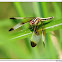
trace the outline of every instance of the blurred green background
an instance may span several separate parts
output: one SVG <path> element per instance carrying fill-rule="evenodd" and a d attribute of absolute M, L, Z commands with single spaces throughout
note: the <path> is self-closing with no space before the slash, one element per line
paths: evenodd
<path fill-rule="evenodd" d="M 49 32 L 49 31 L 47 32 L 45 38 L 46 36 L 46 40 L 45 42 L 46 46 L 44 48 L 42 41 L 40 41 L 38 45 L 34 48 L 31 47 L 30 42 L 31 35 L 30 35 L 23 37 L 19 37 L 17 40 L 17 38 L 13 40 L 10 40 L 12 36 L 17 37 L 17 34 L 16 33 L 20 34 L 21 33 L 20 30 L 21 30 L 19 27 L 19 29 L 12 32 L 9 32 L 8 30 L 15 25 L 21 21 L 25 21 L 23 20 L 13 20 L 15 21 L 8 19 L 11 17 L 47 17 L 54 16 L 55 24 L 58 23 L 60 23 L 58 22 L 56 22 L 56 20 L 60 21 L 61 24 L 62 20 L 60 19 L 62 18 L 61 16 L 62 10 L 60 9 L 62 9 L 61 5 L 62 7 L 62 2 L 0 2 L 0 15 L 1 13 L 0 18 L 0 59 L 61 59 L 62 57 L 62 28 L 58 29 L 56 29 L 57 27 L 54 29 L 56 30 L 52 30 L 52 27 L 51 30 L 53 31 Z M 54 22 L 53 24 L 54 20 L 52 23 L 54 26 Z M 25 29 L 25 28 L 26 27 L 22 28 Z"/>

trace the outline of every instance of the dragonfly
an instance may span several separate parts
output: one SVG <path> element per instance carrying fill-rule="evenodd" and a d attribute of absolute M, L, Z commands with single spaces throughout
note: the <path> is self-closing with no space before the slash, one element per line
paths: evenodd
<path fill-rule="evenodd" d="M 32 36 L 30 40 L 30 43 L 32 47 L 35 47 L 40 40 L 41 40 L 41 36 L 40 33 L 42 33 L 42 39 L 44 47 L 45 45 L 45 30 L 43 26 L 46 24 L 50 23 L 52 21 L 49 21 L 45 23 L 43 23 L 43 22 L 51 19 L 55 17 L 40 18 L 41 17 L 11 17 L 10 19 L 16 20 L 17 19 L 29 19 L 29 21 L 23 22 L 21 22 L 15 25 L 14 27 L 10 28 L 9 32 L 10 31 L 12 31 L 17 29 L 27 23 L 29 23 L 29 28 L 31 32 L 32 30 Z M 39 30 L 40 25 L 41 27 Z"/>

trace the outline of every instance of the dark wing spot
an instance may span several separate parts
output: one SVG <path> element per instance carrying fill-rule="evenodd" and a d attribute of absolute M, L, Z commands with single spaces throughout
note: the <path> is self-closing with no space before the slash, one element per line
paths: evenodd
<path fill-rule="evenodd" d="M 16 19 L 13 17 L 11 18 L 9 19 Z"/>
<path fill-rule="evenodd" d="M 22 24 L 24 24 L 23 22 Z"/>
<path fill-rule="evenodd" d="M 15 29 L 12 28 L 8 31 L 11 31 Z"/>
<path fill-rule="evenodd" d="M 37 45 L 35 42 L 31 41 L 31 46 L 34 47 Z"/>
<path fill-rule="evenodd" d="M 42 19 L 45 20 L 49 20 L 47 19 Z"/>
<path fill-rule="evenodd" d="M 52 19 L 54 17 L 49 18 Z"/>

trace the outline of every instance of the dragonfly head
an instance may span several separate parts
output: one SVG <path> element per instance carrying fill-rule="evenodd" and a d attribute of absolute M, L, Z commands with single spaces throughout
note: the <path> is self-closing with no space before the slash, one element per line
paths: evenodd
<path fill-rule="evenodd" d="M 34 25 L 35 22 L 32 20 L 30 20 L 29 23 L 31 26 Z"/>

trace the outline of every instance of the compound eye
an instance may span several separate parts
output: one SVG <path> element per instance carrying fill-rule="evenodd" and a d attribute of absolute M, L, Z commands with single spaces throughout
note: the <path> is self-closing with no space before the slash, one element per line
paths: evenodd
<path fill-rule="evenodd" d="M 31 22 L 33 20 L 28 21 Z"/>

